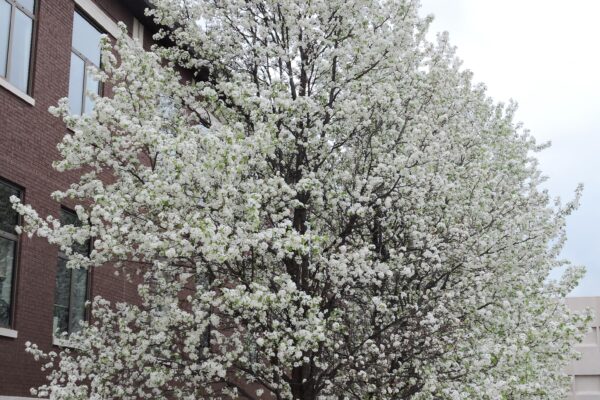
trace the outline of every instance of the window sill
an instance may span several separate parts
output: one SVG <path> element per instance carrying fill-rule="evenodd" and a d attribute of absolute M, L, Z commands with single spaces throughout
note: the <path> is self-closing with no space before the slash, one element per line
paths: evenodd
<path fill-rule="evenodd" d="M 55 346 L 66 348 L 74 349 L 78 349 L 79 347 L 69 340 L 68 337 L 63 337 L 65 338 L 53 336 L 52 344 Z"/>
<path fill-rule="evenodd" d="M 18 336 L 18 331 L 10 329 L 4 328 L 0 328 L 0 336 L 5 337 L 16 339 Z"/>
<path fill-rule="evenodd" d="M 0 78 L 0 86 L 4 88 L 15 95 L 20 98 L 24 101 L 32 106 L 35 106 L 35 99 L 23 92 L 5 79 L 1 77 Z"/>

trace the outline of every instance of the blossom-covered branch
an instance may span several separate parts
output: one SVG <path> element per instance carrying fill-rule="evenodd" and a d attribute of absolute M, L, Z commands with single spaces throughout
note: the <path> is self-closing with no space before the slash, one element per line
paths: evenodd
<path fill-rule="evenodd" d="M 97 99 L 91 115 L 70 116 L 65 102 L 53 110 L 73 131 L 62 140 L 57 170 L 85 170 L 80 180 L 54 197 L 77 202 L 81 227 L 63 226 L 13 199 L 17 209 L 25 218 L 25 231 L 46 237 L 68 251 L 74 242 L 93 241 L 90 255 L 72 254 L 70 268 L 108 268 L 112 264 L 140 272 L 139 304 L 112 304 L 96 298 L 91 322 L 70 338 L 76 350 L 48 354 L 31 344 L 29 352 L 48 361 L 49 382 L 37 392 L 55 399 L 148 398 L 216 399 L 224 396 L 272 399 L 561 399 L 569 386 L 563 368 L 574 355 L 572 346 L 584 330 L 586 317 L 570 314 L 562 302 L 583 272 L 571 267 L 560 282 L 547 281 L 549 271 L 566 263 L 557 259 L 564 239 L 565 218 L 578 203 L 553 204 L 539 186 L 543 179 L 533 154 L 542 148 L 513 119 L 515 106 L 495 104 L 458 61 L 444 34 L 433 44 L 424 39 L 430 20 L 418 17 L 418 1 L 320 0 L 312 1 L 154 0 L 153 15 L 169 45 L 146 52 L 123 37 L 112 47 L 105 41 L 100 79 L 112 87 L 113 97 Z M 182 79 L 180 71 L 210 71 L 207 80 Z"/>

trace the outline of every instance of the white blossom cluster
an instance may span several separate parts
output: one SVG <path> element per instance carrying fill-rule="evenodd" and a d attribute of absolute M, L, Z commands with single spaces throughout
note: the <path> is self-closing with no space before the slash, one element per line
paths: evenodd
<path fill-rule="evenodd" d="M 95 73 L 112 91 L 111 97 L 97 99 L 91 115 L 71 116 L 65 101 L 52 111 L 71 128 L 59 146 L 58 171 L 83 171 L 80 179 L 53 197 L 75 201 L 82 226 L 63 226 L 12 199 L 25 220 L 24 231 L 45 237 L 68 253 L 73 243 L 93 242 L 90 255 L 71 254 L 69 268 L 122 268 L 139 288 L 138 304 L 114 304 L 95 298 L 91 322 L 69 338 L 74 348 L 55 355 L 30 344 L 28 351 L 43 362 L 50 381 L 36 392 L 52 399 L 321 399 L 563 399 L 570 384 L 563 367 L 574 357 L 573 345 L 581 336 L 588 317 L 568 312 L 562 300 L 582 276 L 582 269 L 569 267 L 560 282 L 548 281 L 549 271 L 567 263 L 557 258 L 565 238 L 565 218 L 578 203 L 554 204 L 539 186 L 543 179 L 533 154 L 542 148 L 513 118 L 515 107 L 495 104 L 462 68 L 444 34 L 433 44 L 424 39 L 430 20 L 419 18 L 417 0 L 154 0 L 153 17 L 164 28 L 156 37 L 164 39 L 148 53 L 123 37 L 113 46 L 104 40 L 102 70 Z M 208 80 L 181 79 L 184 71 L 209 71 Z"/>

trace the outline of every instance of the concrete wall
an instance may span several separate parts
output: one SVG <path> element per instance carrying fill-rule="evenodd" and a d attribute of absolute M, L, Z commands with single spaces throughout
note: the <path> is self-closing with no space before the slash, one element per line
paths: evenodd
<path fill-rule="evenodd" d="M 577 346 L 577 350 L 581 353 L 581 359 L 573 363 L 568 370 L 569 374 L 574 375 L 572 393 L 568 400 L 600 400 L 600 297 L 575 297 L 567 299 L 567 303 L 570 308 L 576 311 L 583 311 L 587 308 L 593 309 L 595 314 L 591 328 L 580 345 Z"/>

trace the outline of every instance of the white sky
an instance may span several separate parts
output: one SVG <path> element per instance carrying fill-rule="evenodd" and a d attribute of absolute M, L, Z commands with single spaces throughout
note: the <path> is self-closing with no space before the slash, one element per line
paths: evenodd
<path fill-rule="evenodd" d="M 583 182 L 585 187 L 580 209 L 568 220 L 568 240 L 563 256 L 576 264 L 586 265 L 588 273 L 572 294 L 578 296 L 600 295 L 600 244 L 596 235 L 600 227 L 600 98 L 600 0 L 422 0 L 422 15 L 435 14 L 430 37 L 434 38 L 435 32 L 448 31 L 452 45 L 458 46 L 457 54 L 464 62 L 464 67 L 473 71 L 475 80 L 486 83 L 490 95 L 497 101 L 517 100 L 519 107 L 517 116 L 540 142 L 552 141 L 552 147 L 539 155 L 542 170 L 550 178 L 547 184 L 551 194 L 560 196 L 564 201 L 570 200 L 577 183 Z"/>

